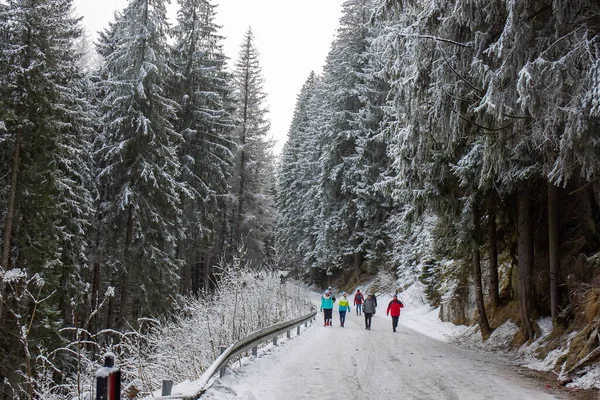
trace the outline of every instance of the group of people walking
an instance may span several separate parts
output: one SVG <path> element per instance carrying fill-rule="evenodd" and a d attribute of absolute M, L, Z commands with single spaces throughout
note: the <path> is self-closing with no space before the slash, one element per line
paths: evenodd
<path fill-rule="evenodd" d="M 364 313 L 365 325 L 365 329 L 370 331 L 372 318 L 376 312 L 377 304 L 376 296 L 372 293 L 368 293 L 366 299 L 358 289 L 353 299 L 357 317 Z M 334 305 L 336 301 L 332 288 L 328 287 L 321 298 L 321 305 L 320 310 L 324 315 L 324 326 L 332 326 L 332 317 Z M 393 332 L 396 332 L 401 308 L 405 307 L 395 293 L 392 300 L 389 303 L 386 311 L 386 315 L 391 315 Z M 340 319 L 340 326 L 344 327 L 346 319 L 346 314 L 351 311 L 349 302 L 346 292 L 342 292 L 341 297 L 338 302 L 338 311 Z"/>

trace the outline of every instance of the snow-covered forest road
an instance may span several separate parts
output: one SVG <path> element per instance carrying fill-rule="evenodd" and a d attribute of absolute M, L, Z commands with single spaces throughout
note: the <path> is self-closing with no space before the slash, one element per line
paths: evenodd
<path fill-rule="evenodd" d="M 544 391 L 545 385 L 520 376 L 515 366 L 493 355 L 462 349 L 450 344 L 427 336 L 404 325 L 401 316 L 398 332 L 392 333 L 391 318 L 384 315 L 388 299 L 381 299 L 370 331 L 364 329 L 364 317 L 355 315 L 354 311 L 349 314 L 344 328 L 340 327 L 337 309 L 334 313 L 334 327 L 323 327 L 322 313 L 318 313 L 316 323 L 291 340 L 238 368 L 231 369 L 225 377 L 217 381 L 202 399 L 337 399 L 342 398 L 387 399 L 397 398 L 408 399 L 546 399 L 561 398 Z"/>

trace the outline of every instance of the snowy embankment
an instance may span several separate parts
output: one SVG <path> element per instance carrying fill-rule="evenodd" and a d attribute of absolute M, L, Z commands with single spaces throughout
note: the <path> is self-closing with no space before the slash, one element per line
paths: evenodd
<path fill-rule="evenodd" d="M 264 348 L 256 358 L 245 358 L 231 367 L 225 377 L 217 380 L 203 398 L 216 400 L 229 399 L 301 399 L 357 397 L 377 399 L 400 397 L 410 399 L 482 399 L 544 399 L 561 398 L 563 394 L 538 381 L 533 381 L 520 375 L 514 364 L 502 356 L 479 350 L 471 350 L 460 348 L 450 342 L 458 337 L 469 338 L 469 328 L 439 321 L 436 310 L 423 305 L 417 286 L 413 291 L 404 292 L 400 298 L 407 304 L 401 316 L 398 332 L 392 333 L 390 318 L 384 314 L 389 299 L 383 296 L 378 299 L 379 306 L 370 331 L 364 330 L 364 317 L 349 313 L 345 328 L 340 327 L 338 313 L 334 311 L 334 327 L 323 327 L 322 314 L 318 314 L 316 323 L 291 340 L 285 340 L 277 347 L 271 345 Z"/>

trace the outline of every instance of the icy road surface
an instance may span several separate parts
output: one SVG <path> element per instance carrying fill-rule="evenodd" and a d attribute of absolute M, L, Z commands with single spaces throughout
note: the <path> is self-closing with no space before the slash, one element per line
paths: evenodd
<path fill-rule="evenodd" d="M 381 299 L 370 331 L 365 330 L 364 318 L 352 312 L 348 314 L 345 327 L 340 327 L 337 309 L 333 314 L 333 327 L 323 327 L 323 314 L 318 312 L 316 322 L 306 329 L 302 326 L 300 335 L 288 340 L 259 357 L 246 361 L 240 369 L 239 363 L 227 371 L 226 376 L 218 380 L 201 399 L 254 399 L 258 400 L 307 399 L 458 399 L 504 399 L 553 399 L 558 398 L 544 391 L 544 385 L 520 376 L 515 366 L 493 355 L 466 350 L 422 334 L 403 324 L 401 315 L 398 332 L 392 333 L 391 318 L 384 316 L 388 300 Z"/>

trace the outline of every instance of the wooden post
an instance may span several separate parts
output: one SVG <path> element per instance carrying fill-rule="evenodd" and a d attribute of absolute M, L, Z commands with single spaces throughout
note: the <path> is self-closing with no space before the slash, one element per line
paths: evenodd
<path fill-rule="evenodd" d="M 171 395 L 172 388 L 173 384 L 173 381 L 171 380 L 163 380 L 162 383 L 162 390 L 161 394 L 162 396 Z"/>
<path fill-rule="evenodd" d="M 96 372 L 97 383 L 96 390 L 96 400 L 120 400 L 120 380 L 121 372 L 119 368 L 114 366 L 114 356 L 111 352 L 104 355 L 105 362 L 103 367 Z"/>

